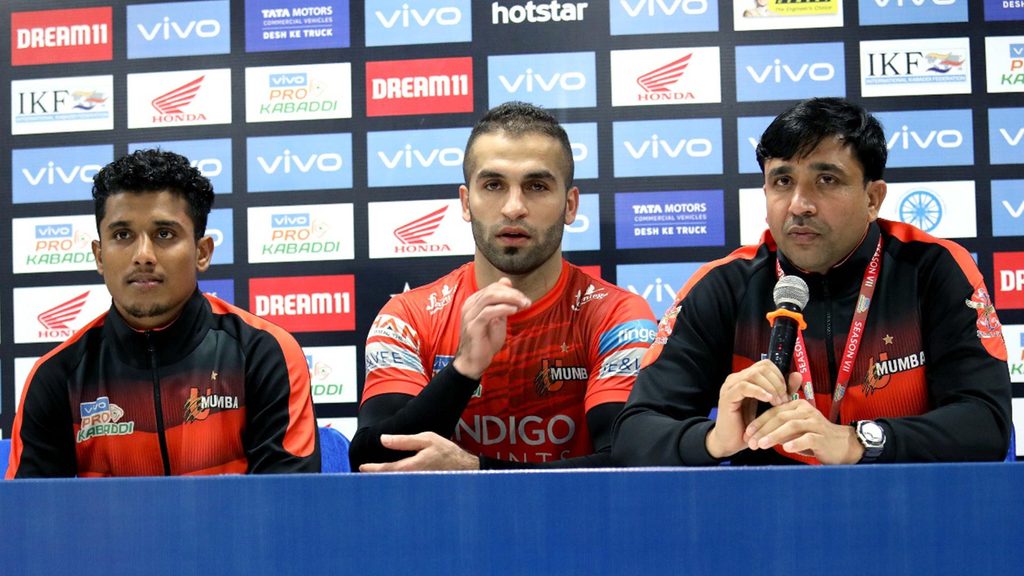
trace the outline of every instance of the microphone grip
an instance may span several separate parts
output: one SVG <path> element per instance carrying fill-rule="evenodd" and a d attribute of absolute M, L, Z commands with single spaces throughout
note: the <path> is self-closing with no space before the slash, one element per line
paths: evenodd
<path fill-rule="evenodd" d="M 797 321 L 784 315 L 776 318 L 772 327 L 768 355 L 769 360 L 780 370 L 784 379 L 788 378 L 798 330 Z"/>

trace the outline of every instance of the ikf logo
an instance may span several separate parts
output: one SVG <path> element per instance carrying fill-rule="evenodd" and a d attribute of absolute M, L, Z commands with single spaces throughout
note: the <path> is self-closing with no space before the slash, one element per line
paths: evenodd
<path fill-rule="evenodd" d="M 984 0 L 985 20 L 990 21 L 1024 20 L 1024 6 L 1019 1 L 1007 0 Z"/>
<path fill-rule="evenodd" d="M 347 189 L 352 187 L 352 149 L 351 134 L 345 133 L 287 136 L 253 137 L 247 138 L 247 172 L 249 192 L 337 189 Z"/>
<path fill-rule="evenodd" d="M 1024 180 L 994 180 L 991 182 L 992 188 L 992 205 L 991 209 L 993 225 L 992 236 L 1024 236 L 1024 194 Z"/>
<path fill-rule="evenodd" d="M 796 100 L 816 96 L 830 96 L 845 97 L 845 59 L 842 42 L 834 43 L 744 46 L 736 47 L 737 101 Z"/>
<path fill-rule="evenodd" d="M 366 46 L 401 45 L 470 42 L 472 38 L 471 0 L 420 0 L 413 2 L 406 0 L 378 0 L 366 6 L 365 15 Z"/>
<path fill-rule="evenodd" d="M 942 238 L 973 238 L 977 236 L 977 229 L 975 183 L 971 181 L 949 181 L 942 182 L 889 183 L 886 199 L 879 212 L 879 217 L 910 224 L 934 236 Z"/>
<path fill-rule="evenodd" d="M 96 266 L 92 251 L 92 241 L 97 239 L 95 216 L 91 215 L 77 215 L 39 218 L 16 218 L 12 220 L 12 238 L 18 239 L 13 243 L 13 270 L 14 274 L 73 271 L 78 270 L 95 270 Z"/>
<path fill-rule="evenodd" d="M 889 153 L 887 167 L 950 166 L 974 164 L 972 111 L 968 109 L 953 110 L 926 110 L 878 113 L 874 114 L 885 129 Z"/>
<path fill-rule="evenodd" d="M 91 199 L 91 190 L 94 175 L 105 165 L 113 160 L 113 145 L 98 145 L 54 148 L 18 149 L 12 150 L 12 193 L 13 203 L 51 202 L 85 200 Z"/>
<path fill-rule="evenodd" d="M 467 128 L 447 128 L 443 129 L 406 131 L 373 132 L 367 133 L 368 186 L 373 187 L 384 187 L 441 184 L 457 184 L 463 182 L 462 164 L 463 160 L 463 149 L 471 130 Z"/>
<path fill-rule="evenodd" d="M 701 48 L 610 51 L 612 86 L 612 106 L 652 105 L 698 103 L 717 103 L 721 101 L 720 59 L 718 47 Z"/>
<path fill-rule="evenodd" d="M 737 119 L 737 147 L 739 172 L 744 174 L 749 173 L 762 173 L 756 158 L 756 149 L 762 135 L 774 118 L 770 115 L 760 117 L 741 117 Z"/>
<path fill-rule="evenodd" d="M 264 278 L 250 278 L 249 283 L 249 309 L 259 316 L 291 332 L 352 331 L 355 325 L 354 275 L 349 275 Z"/>
<path fill-rule="evenodd" d="M 143 149 L 160 149 L 174 152 L 182 155 L 189 159 L 191 166 L 198 169 L 204 177 L 209 179 L 217 195 L 232 193 L 232 150 L 230 137 L 221 139 L 163 141 L 157 142 L 133 143 L 128 146 L 129 153 Z"/>
<path fill-rule="evenodd" d="M 233 264 L 233 211 L 229 208 L 211 210 L 208 217 L 205 235 L 210 237 L 214 243 L 214 250 L 211 265 Z"/>
<path fill-rule="evenodd" d="M 567 123 L 562 125 L 568 135 L 573 156 L 574 166 L 574 180 L 591 179 L 597 178 L 599 173 L 597 123 Z"/>
<path fill-rule="evenodd" d="M 991 93 L 1024 92 L 1024 36 L 1013 36 L 1011 37 L 986 37 L 986 67 L 987 91 Z"/>
<path fill-rule="evenodd" d="M 309 371 L 314 404 L 339 403 L 353 403 L 357 401 L 356 346 L 308 346 L 303 348 Z"/>
<path fill-rule="evenodd" d="M 111 6 L 94 8 L 68 9 L 28 12 L 15 12 L 11 14 L 11 64 L 15 66 L 75 62 L 112 60 Z"/>
<path fill-rule="evenodd" d="M 628 265 L 617 265 L 616 270 L 617 284 L 621 287 L 643 297 L 649 305 L 656 318 L 660 318 L 674 302 L 677 294 L 690 278 L 704 263 L 671 263 Z"/>
<path fill-rule="evenodd" d="M 860 46 L 861 68 L 861 89 L 863 97 L 935 95 L 942 94 L 971 94 L 970 49 L 968 37 L 955 38 L 935 38 L 900 40 L 861 41 Z"/>
<path fill-rule="evenodd" d="M 447 58 L 366 62 L 366 103 L 367 117 L 469 112 L 473 112 L 473 82 L 472 57 Z"/>
<path fill-rule="evenodd" d="M 230 279 L 220 280 L 213 280 L 200 278 L 198 282 L 199 288 L 201 292 L 211 295 L 230 304 L 234 304 L 234 281 Z"/>
<path fill-rule="evenodd" d="M 245 72 L 246 80 L 246 121 L 250 123 L 299 120 L 350 118 L 352 114 L 351 65 L 347 63 L 330 63 L 290 66 L 247 68 Z"/>
<path fill-rule="evenodd" d="M 718 30 L 718 3 L 713 0 L 614 0 L 609 4 L 610 14 L 610 35 L 629 35 L 696 32 L 709 32 Z"/>
<path fill-rule="evenodd" d="M 348 260 L 354 258 L 353 237 L 353 204 L 319 204 L 248 208 L 248 251 L 250 263 L 342 260 Z"/>
<path fill-rule="evenodd" d="M 592 51 L 569 53 L 533 54 L 488 57 L 488 90 L 489 106 L 493 107 L 501 103 L 513 100 L 522 100 L 547 108 L 596 107 L 595 55 Z"/>
<path fill-rule="evenodd" d="M 670 120 L 626 122 L 613 122 L 614 157 L 614 177 L 707 174 L 722 174 L 722 156 L 721 149 L 722 135 L 721 118 L 708 119 Z"/>
<path fill-rule="evenodd" d="M 990 160 L 990 164 L 1024 164 L 1024 108 L 995 108 L 988 111 Z"/>
<path fill-rule="evenodd" d="M 461 202 L 456 199 L 368 203 L 368 221 L 374 223 L 369 235 L 369 255 L 370 259 L 442 256 L 453 255 L 472 255 L 475 247 L 469 223 L 463 220 Z"/>
<path fill-rule="evenodd" d="M 111 75 L 23 80 L 11 81 L 11 135 L 42 134 L 58 132 L 72 132 L 113 129 L 113 84 Z"/>
<path fill-rule="evenodd" d="M 575 220 L 571 225 L 565 225 L 562 243 L 562 251 L 571 251 L 600 250 L 600 219 L 599 194 L 581 194 L 579 198 L 579 205 Z"/>
<path fill-rule="evenodd" d="M 314 49 L 323 48 L 345 48 L 349 46 L 349 0 L 246 0 L 245 5 L 246 39 L 246 52 Z"/>
<path fill-rule="evenodd" d="M 128 5 L 127 10 L 127 59 L 214 54 L 228 54 L 230 50 L 230 17 L 228 0 L 215 0 L 156 4 Z"/>
<path fill-rule="evenodd" d="M 968 22 L 968 0 L 866 0 L 859 3 L 859 17 L 861 26 L 877 25 Z"/>
<path fill-rule="evenodd" d="M 615 193 L 616 247 L 620 249 L 701 246 L 724 246 L 724 215 L 722 190 L 698 190 L 690 191 L 624 193 Z"/>
<path fill-rule="evenodd" d="M 128 128 L 139 128 L 226 124 L 231 124 L 231 99 L 224 96 L 231 93 L 231 69 L 226 69 L 127 74 L 128 110 Z"/>
<path fill-rule="evenodd" d="M 1024 309 L 1024 252 L 995 252 L 993 258 L 994 272 L 993 276 L 996 287 L 994 302 L 996 308 L 1000 310 L 1009 309 Z"/>
<path fill-rule="evenodd" d="M 13 289 L 15 343 L 60 342 L 70 337 L 73 333 L 98 316 L 108 310 L 111 304 L 109 293 L 103 283 L 93 285 L 55 286 Z"/>

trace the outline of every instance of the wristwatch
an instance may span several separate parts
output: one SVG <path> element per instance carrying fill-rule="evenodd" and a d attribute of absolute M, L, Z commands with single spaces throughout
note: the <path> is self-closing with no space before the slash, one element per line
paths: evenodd
<path fill-rule="evenodd" d="M 858 440 L 864 446 L 864 452 L 862 457 L 858 463 L 870 463 L 876 461 L 881 455 L 885 447 L 886 437 L 884 428 L 876 422 L 871 420 L 852 421 L 851 424 L 855 429 Z"/>

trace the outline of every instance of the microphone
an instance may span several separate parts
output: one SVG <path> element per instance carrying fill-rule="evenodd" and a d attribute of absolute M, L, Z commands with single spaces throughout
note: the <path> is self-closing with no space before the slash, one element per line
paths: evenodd
<path fill-rule="evenodd" d="M 787 275 L 778 280 L 773 292 L 773 297 L 777 309 L 766 316 L 772 327 L 769 343 L 768 357 L 775 366 L 782 372 L 784 379 L 788 378 L 798 330 L 807 328 L 801 312 L 809 300 L 809 290 L 807 284 L 800 277 L 793 275 Z"/>

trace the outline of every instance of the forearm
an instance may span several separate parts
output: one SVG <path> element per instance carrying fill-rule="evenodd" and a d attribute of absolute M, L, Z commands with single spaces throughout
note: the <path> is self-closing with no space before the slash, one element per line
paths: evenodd
<path fill-rule="evenodd" d="M 349 451 L 350 462 L 353 470 L 357 470 L 359 465 L 366 463 L 392 462 L 410 455 L 409 453 L 385 449 L 379 440 L 382 434 L 406 435 L 429 431 L 445 438 L 451 437 L 460 418 L 480 382 L 461 375 L 449 364 L 437 374 L 417 396 L 390 395 L 368 399 L 360 409 L 360 426 L 351 443 Z"/>
<path fill-rule="evenodd" d="M 909 417 L 879 420 L 887 429 L 889 436 L 885 450 L 878 461 L 883 462 L 976 461 L 998 461 L 1004 459 L 1008 447 L 1010 430 L 1008 421 L 998 416 L 998 413 L 981 401 L 966 401 L 944 406 L 922 415 Z"/>
<path fill-rule="evenodd" d="M 612 458 L 615 465 L 636 467 L 641 466 L 717 466 L 721 462 L 708 454 L 704 440 L 714 423 L 706 418 L 691 418 L 681 421 L 641 406 L 628 406 L 616 422 L 615 439 L 613 443 Z"/>

